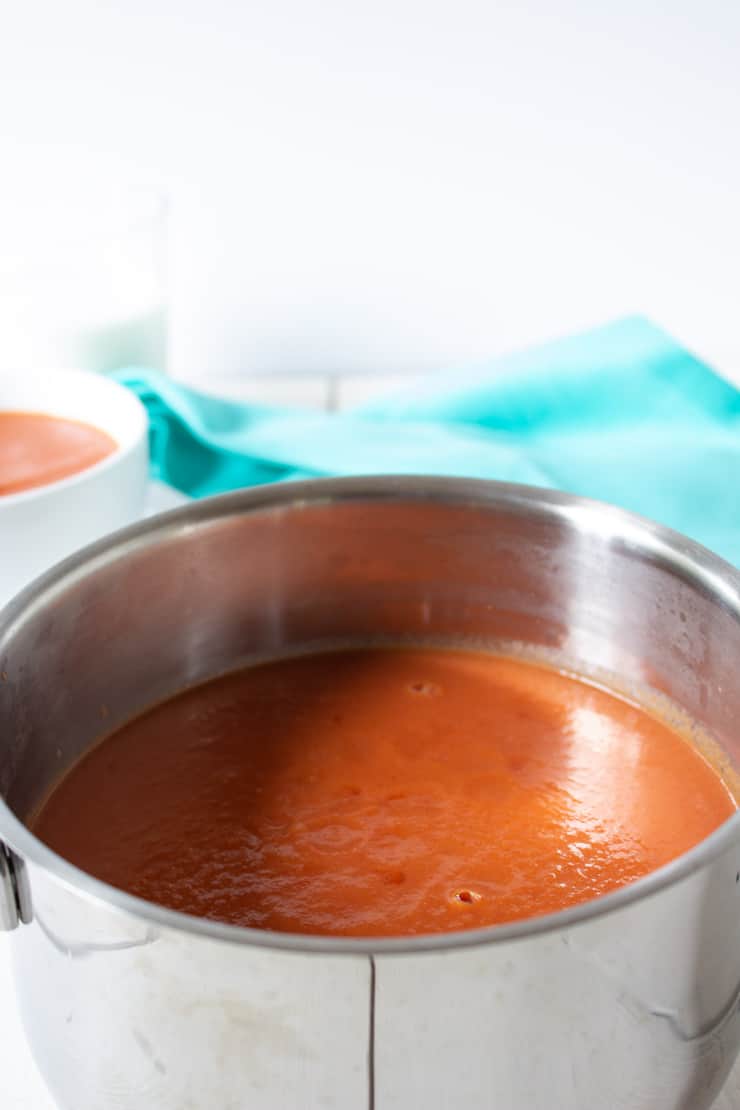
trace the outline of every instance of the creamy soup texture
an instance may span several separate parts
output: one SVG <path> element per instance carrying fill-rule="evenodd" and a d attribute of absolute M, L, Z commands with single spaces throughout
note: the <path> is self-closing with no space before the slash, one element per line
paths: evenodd
<path fill-rule="evenodd" d="M 0 411 L 0 496 L 12 494 L 48 484 L 78 473 L 101 461 L 116 450 L 116 443 L 107 433 L 91 425 L 38 412 Z"/>
<path fill-rule="evenodd" d="M 356 936 L 406 936 L 474 928 L 547 914 L 606 894 L 638 879 L 695 846 L 733 813 L 736 804 L 719 774 L 696 748 L 654 715 L 587 681 L 518 659 L 460 650 L 406 648 L 357 650 L 305 656 L 255 666 L 184 692 L 127 724 L 87 753 L 53 790 L 35 819 L 35 833 L 69 860 L 109 883 L 170 908 L 231 923 L 293 933 Z"/>

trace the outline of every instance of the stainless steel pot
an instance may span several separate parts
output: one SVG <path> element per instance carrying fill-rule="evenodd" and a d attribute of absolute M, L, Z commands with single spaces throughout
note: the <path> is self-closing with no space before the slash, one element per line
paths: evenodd
<path fill-rule="evenodd" d="M 740 1039 L 740 815 L 674 864 L 607 898 L 548 918 L 471 933 L 394 941 L 291 937 L 234 928 L 169 912 L 112 889 L 69 865 L 36 840 L 23 823 L 56 777 L 99 736 L 164 695 L 253 658 L 315 645 L 372 638 L 526 642 L 666 694 L 715 735 L 733 762 L 740 765 L 740 577 L 731 567 L 675 533 L 603 505 L 540 490 L 471 481 L 390 478 L 289 484 L 197 503 L 115 535 L 62 565 L 22 594 L 0 617 L 0 838 L 0 914 L 11 929 L 19 1004 L 36 1059 L 60 1106 L 74 1110 L 702 1110 L 710 1106 L 733 1062 Z"/>

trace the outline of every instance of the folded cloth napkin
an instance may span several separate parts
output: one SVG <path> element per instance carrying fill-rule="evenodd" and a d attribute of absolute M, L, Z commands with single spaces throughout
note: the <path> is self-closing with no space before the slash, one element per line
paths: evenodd
<path fill-rule="evenodd" d="M 267 482 L 308 476 L 407 473 L 484 477 L 557 488 L 612 502 L 681 530 L 740 566 L 740 393 L 649 321 L 635 316 L 592 331 L 476 367 L 431 375 L 425 385 L 338 415 L 213 399 L 154 372 L 134 369 L 119 370 L 114 376 L 136 392 L 149 410 L 153 474 L 194 498 Z"/>

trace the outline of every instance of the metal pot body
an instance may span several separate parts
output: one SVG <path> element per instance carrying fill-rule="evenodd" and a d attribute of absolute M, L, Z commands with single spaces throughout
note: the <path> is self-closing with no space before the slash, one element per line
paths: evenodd
<path fill-rule="evenodd" d="M 278 936 L 185 918 L 116 892 L 58 858 L 32 836 L 24 823 L 57 777 L 102 734 L 177 689 L 255 659 L 343 643 L 428 641 L 533 650 L 612 678 L 629 693 L 648 688 L 681 706 L 717 739 L 732 764 L 740 763 L 740 580 L 730 567 L 672 532 L 607 507 L 558 494 L 488 483 L 433 479 L 374 479 L 294 484 L 199 503 L 118 534 L 69 561 L 26 591 L 0 617 L 0 836 L 8 848 L 0 873 L 0 918 L 11 928 L 19 1005 L 36 1060 L 64 1110 L 410 1110 L 500 1110 L 706 1110 L 719 1091 L 740 1046 L 740 818 L 735 817 L 683 859 L 608 898 L 545 919 L 454 936 L 368 941 Z"/>

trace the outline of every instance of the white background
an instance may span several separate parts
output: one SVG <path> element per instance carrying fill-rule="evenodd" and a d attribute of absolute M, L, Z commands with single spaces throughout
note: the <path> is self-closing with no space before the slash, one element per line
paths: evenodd
<path fill-rule="evenodd" d="M 732 0 L 465 0 L 444 4 L 430 0 L 261 0 L 0 0 L 0 263 L 5 227 L 30 216 L 18 199 L 29 182 L 54 190 L 62 180 L 154 182 L 166 186 L 173 200 L 170 254 L 171 368 L 180 375 L 211 382 L 232 375 L 415 372 L 488 355 L 633 311 L 646 312 L 731 374 L 740 371 L 740 2 Z M 46 1107 L 15 1021 L 3 942 L 0 946 L 0 1103 L 11 1110 Z M 740 1102 L 732 1088 L 721 1105 L 729 1110 Z"/>
<path fill-rule="evenodd" d="M 335 0 L 250 2 L 242 0 L 0 0 L 0 182 L 57 181 L 71 173 L 163 182 L 173 196 L 171 259 L 172 369 L 189 378 L 270 372 L 415 371 L 494 353 L 631 311 L 645 311 L 730 372 L 740 366 L 738 307 L 740 252 L 740 4 L 735 0 L 463 0 L 444 4 L 430 0 Z"/>

